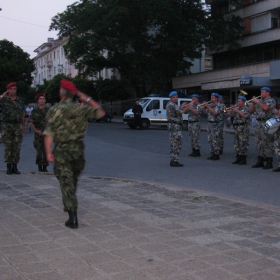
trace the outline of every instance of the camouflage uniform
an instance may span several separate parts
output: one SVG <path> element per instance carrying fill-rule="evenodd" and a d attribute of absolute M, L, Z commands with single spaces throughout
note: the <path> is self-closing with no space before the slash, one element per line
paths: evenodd
<path fill-rule="evenodd" d="M 274 147 L 275 153 L 278 161 L 278 165 L 280 168 L 280 129 L 278 129 L 274 135 Z"/>
<path fill-rule="evenodd" d="M 261 107 L 256 102 L 255 106 L 256 116 L 255 137 L 255 144 L 257 149 L 258 155 L 259 156 L 266 158 L 267 157 L 273 157 L 273 135 L 264 132 L 264 125 L 267 120 L 274 117 L 274 110 L 276 107 L 276 103 L 274 99 L 270 97 L 265 100 L 260 99 L 259 103 L 260 102 L 264 104 L 269 105 L 270 109 L 267 111 L 263 111 Z"/>
<path fill-rule="evenodd" d="M 55 157 L 54 168 L 54 173 L 59 181 L 62 194 L 62 198 L 64 206 L 64 211 L 73 212 L 77 210 L 78 204 L 76 192 L 78 177 L 83 169 L 85 164 L 83 139 L 86 133 L 88 119 L 99 119 L 102 115 L 102 109 L 94 109 L 87 105 L 82 106 L 68 99 L 67 99 L 50 108 L 47 114 L 47 124 L 43 135 L 48 135 L 52 137 L 55 144 L 53 152 Z"/>
<path fill-rule="evenodd" d="M 219 103 L 220 109 L 221 107 L 221 112 L 218 116 L 217 118 L 219 123 L 218 122 L 219 136 L 219 144 L 218 144 L 220 148 L 220 153 L 222 153 L 224 148 L 224 137 L 223 133 L 224 125 L 224 121 L 226 117 L 226 112 L 224 111 L 226 108 L 225 104 L 223 103 Z"/>
<path fill-rule="evenodd" d="M 236 108 L 246 115 L 246 119 L 240 116 L 237 112 L 233 112 L 233 127 L 235 132 L 234 143 L 234 148 L 236 152 L 237 155 L 243 155 L 241 156 L 247 155 L 249 144 L 250 127 L 251 123 L 249 108 L 245 106 L 241 108 L 239 107 Z"/>
<path fill-rule="evenodd" d="M 208 127 L 207 131 L 208 137 L 208 142 L 210 146 L 210 153 L 214 155 L 219 155 L 220 147 L 220 137 L 219 122 L 220 114 L 222 114 L 223 113 L 221 107 L 218 103 L 215 106 L 212 102 L 208 105 L 218 113 L 215 115 L 210 112 L 210 110 L 206 109 L 206 111 L 208 115 Z"/>
<path fill-rule="evenodd" d="M 196 104 L 191 107 L 199 112 L 199 114 L 198 115 L 192 112 L 193 111 L 189 109 L 188 112 L 188 132 L 190 144 L 192 148 L 192 149 L 199 150 L 200 150 L 200 144 L 199 140 L 200 128 L 201 108 L 197 109 L 197 104 Z"/>
<path fill-rule="evenodd" d="M 166 106 L 166 112 L 168 123 L 168 128 L 170 140 L 170 156 L 171 160 L 176 161 L 178 161 L 179 156 L 182 146 L 182 126 L 183 122 L 182 111 L 178 105 L 176 103 L 169 101 Z"/>
<path fill-rule="evenodd" d="M 9 164 L 14 163 L 18 163 L 20 159 L 20 151 L 22 140 L 22 119 L 25 114 L 24 102 L 22 98 L 16 95 L 16 99 L 12 101 L 9 96 L 4 96 L 0 101 L 0 105 L 2 108 L 2 139 L 4 143 L 5 149 L 4 161 Z"/>
<path fill-rule="evenodd" d="M 47 166 L 48 162 L 46 156 L 44 141 L 44 137 L 43 135 L 39 135 L 35 133 L 33 144 L 37 154 L 36 157 L 36 164 L 41 165 Z M 49 108 L 42 108 L 44 109 L 37 108 L 33 110 L 32 109 L 31 116 L 29 122 L 33 123 L 34 127 L 38 130 L 42 132 L 44 131 L 46 124 L 46 116 L 48 109 Z"/>

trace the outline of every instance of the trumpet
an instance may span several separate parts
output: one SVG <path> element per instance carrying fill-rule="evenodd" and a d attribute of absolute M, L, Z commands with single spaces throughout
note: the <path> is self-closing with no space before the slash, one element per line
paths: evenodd
<path fill-rule="evenodd" d="M 251 105 L 252 102 L 254 98 L 251 99 L 245 102 L 246 107 L 247 106 Z M 260 96 L 254 97 L 257 99 L 261 99 L 262 98 L 261 94 Z"/>
<path fill-rule="evenodd" d="M 238 90 L 240 91 L 240 95 L 241 95 L 245 96 L 249 94 L 247 92 L 243 90 Z"/>
<path fill-rule="evenodd" d="M 200 103 L 202 104 L 199 104 L 195 107 L 199 108 L 205 105 L 203 104 L 205 103 Z M 207 101 L 209 102 L 206 102 L 206 104 L 211 103 L 211 101 Z"/>
<path fill-rule="evenodd" d="M 223 109 L 224 113 L 226 113 L 230 110 L 233 110 L 231 109 L 239 106 L 236 105 L 234 105 Z"/>

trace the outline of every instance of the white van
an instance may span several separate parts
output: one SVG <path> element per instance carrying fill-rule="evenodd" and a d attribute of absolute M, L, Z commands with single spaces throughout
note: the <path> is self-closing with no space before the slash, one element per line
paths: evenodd
<path fill-rule="evenodd" d="M 139 100 L 139 104 L 143 107 L 143 112 L 141 116 L 143 129 L 144 128 L 148 129 L 151 125 L 156 126 L 167 126 L 166 107 L 167 103 L 171 100 L 167 97 L 145 97 Z M 128 125 L 130 128 L 134 128 L 134 115 L 131 109 L 124 113 L 123 120 L 124 124 Z M 188 129 L 188 114 L 183 114 L 183 129 L 186 130 Z M 187 103 L 191 102 L 191 98 L 178 98 L 178 107 L 184 102 L 188 102 Z"/>

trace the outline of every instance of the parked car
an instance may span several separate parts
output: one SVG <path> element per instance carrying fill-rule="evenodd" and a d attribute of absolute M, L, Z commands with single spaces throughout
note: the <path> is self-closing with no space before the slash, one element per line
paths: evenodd
<path fill-rule="evenodd" d="M 112 117 L 111 116 L 108 112 L 105 112 L 105 115 L 102 117 L 96 120 L 96 122 L 101 122 L 102 121 L 107 122 L 111 122 Z M 90 119 L 87 121 L 92 122 L 93 122 L 93 119 Z"/>

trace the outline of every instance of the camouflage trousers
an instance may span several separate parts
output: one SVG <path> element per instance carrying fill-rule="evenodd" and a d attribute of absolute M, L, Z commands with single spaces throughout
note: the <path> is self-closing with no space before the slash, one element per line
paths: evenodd
<path fill-rule="evenodd" d="M 168 127 L 170 142 L 170 156 L 171 160 L 178 161 L 179 156 L 182 146 L 182 126 L 177 124 L 171 123 L 170 124 L 169 122 Z"/>
<path fill-rule="evenodd" d="M 236 154 L 241 155 L 247 155 L 249 145 L 249 141 L 250 127 L 245 125 L 233 125 L 235 134 L 234 139 L 234 147 Z"/>
<path fill-rule="evenodd" d="M 219 155 L 220 147 L 220 130 L 218 124 L 219 123 L 212 123 L 208 122 L 207 136 L 209 145 L 210 145 L 210 153 L 212 154 Z"/>
<path fill-rule="evenodd" d="M 41 165 L 48 165 L 48 162 L 46 156 L 44 141 L 44 136 L 41 136 L 35 133 L 33 144 L 35 149 L 36 149 L 36 164 Z"/>
<path fill-rule="evenodd" d="M 200 131 L 200 122 L 189 122 L 188 125 L 188 132 L 190 144 L 192 148 L 193 149 L 200 150 L 201 146 L 200 145 L 199 139 Z"/>
<path fill-rule="evenodd" d="M 257 150 L 258 156 L 267 157 L 273 157 L 273 135 L 266 133 L 265 133 L 263 125 L 266 123 L 259 121 L 256 122 L 255 131 L 255 145 Z"/>
<path fill-rule="evenodd" d="M 218 125 L 219 133 L 219 144 L 220 150 L 223 150 L 224 146 L 224 137 L 223 133 L 224 125 L 224 121 L 219 121 Z"/>
<path fill-rule="evenodd" d="M 3 122 L 2 125 L 2 138 L 4 145 L 5 149 L 4 160 L 7 163 L 18 163 L 20 159 L 20 154 L 21 144 L 23 139 L 22 134 L 22 124 L 20 123 L 7 123 Z"/>
<path fill-rule="evenodd" d="M 60 184 L 60 188 L 62 193 L 62 199 L 64 207 L 64 211 L 68 211 L 72 212 L 77 210 L 78 204 L 76 193 L 78 178 L 85 165 L 84 152 L 84 145 L 82 141 L 78 142 L 58 143 L 55 147 L 53 152 L 55 157 L 54 168 L 54 173 L 58 180 Z"/>
<path fill-rule="evenodd" d="M 278 165 L 280 168 L 280 130 L 278 130 L 274 135 L 274 147 L 275 153 L 278 161 Z"/>

